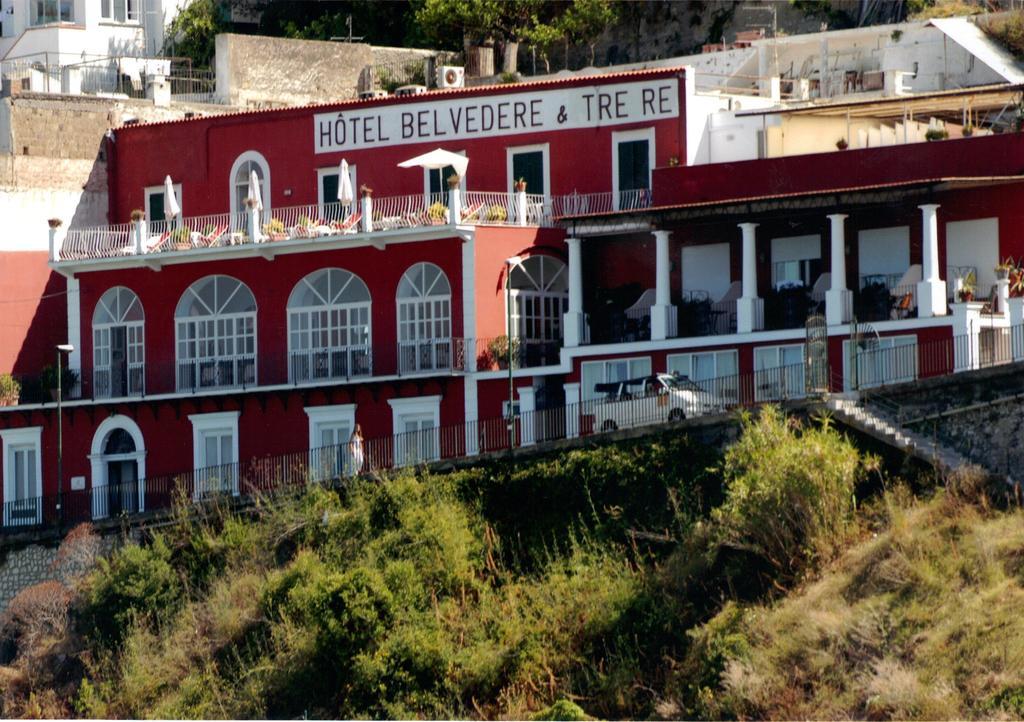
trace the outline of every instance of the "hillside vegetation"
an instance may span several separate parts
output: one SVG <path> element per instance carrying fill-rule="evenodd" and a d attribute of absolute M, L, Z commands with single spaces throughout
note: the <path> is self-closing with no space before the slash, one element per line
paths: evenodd
<path fill-rule="evenodd" d="M 1024 544 L 1020 513 L 993 510 L 979 476 L 964 475 L 951 493 L 920 501 L 825 423 L 802 426 L 770 409 L 744 421 L 741 438 L 722 456 L 681 436 L 657 437 L 517 464 L 511 475 L 503 462 L 444 475 L 410 473 L 264 501 L 245 516 L 210 507 L 139 544 L 128 544 L 70 584 L 25 590 L 3 617 L 7 666 L 0 667 L 4 716 L 177 717 L 575 718 L 680 717 L 917 717 L 1019 715 L 1022 693 L 1015 614 Z M 62 556 L 80 562 L 94 537 L 86 528 L 71 535 Z"/>

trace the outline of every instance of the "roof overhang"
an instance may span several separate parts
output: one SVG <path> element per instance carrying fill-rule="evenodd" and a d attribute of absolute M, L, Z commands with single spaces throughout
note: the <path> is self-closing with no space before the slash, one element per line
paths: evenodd
<path fill-rule="evenodd" d="M 828 189 L 658 206 L 642 210 L 620 211 L 597 215 L 557 218 L 570 236 L 595 236 L 647 231 L 686 222 L 788 216 L 805 211 L 845 209 L 852 209 L 891 204 L 907 200 L 926 199 L 936 194 L 953 190 L 1024 183 L 1024 175 L 982 177 L 950 177 Z"/>

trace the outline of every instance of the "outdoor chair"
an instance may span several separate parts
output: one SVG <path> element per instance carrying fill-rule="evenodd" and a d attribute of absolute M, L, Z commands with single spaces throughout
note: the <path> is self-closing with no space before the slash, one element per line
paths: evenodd
<path fill-rule="evenodd" d="M 475 203 L 462 210 L 462 220 L 465 221 L 472 219 L 480 220 L 479 215 L 484 206 L 482 202 L 478 203 Z"/>
<path fill-rule="evenodd" d="M 357 212 L 351 215 L 343 221 L 335 221 L 330 224 L 333 235 L 338 233 L 345 234 L 357 232 L 359 222 L 361 219 L 361 213 Z"/>

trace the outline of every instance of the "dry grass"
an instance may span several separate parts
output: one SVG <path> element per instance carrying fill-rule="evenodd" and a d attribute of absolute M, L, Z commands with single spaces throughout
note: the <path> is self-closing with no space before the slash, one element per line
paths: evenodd
<path fill-rule="evenodd" d="M 706 712 L 759 718 L 878 719 L 1019 718 L 1024 710 L 1024 644 L 1024 511 L 996 512 L 989 503 L 984 478 L 966 471 L 945 492 L 928 502 L 895 501 L 897 494 L 887 496 L 886 529 L 848 552 L 814 582 L 771 607 L 753 607 L 744 614 L 749 647 L 729 660 Z"/>

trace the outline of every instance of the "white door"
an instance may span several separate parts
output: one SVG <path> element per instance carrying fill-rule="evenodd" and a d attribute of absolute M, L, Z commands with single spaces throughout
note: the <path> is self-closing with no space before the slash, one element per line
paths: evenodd
<path fill-rule="evenodd" d="M 413 465 L 438 458 L 438 430 L 435 425 L 433 413 L 424 414 L 405 414 L 400 417 L 398 427 L 401 431 L 396 441 L 396 453 L 395 466 Z"/>
<path fill-rule="evenodd" d="M 195 496 L 200 497 L 209 493 L 229 492 L 233 494 L 238 494 L 237 460 L 234 453 L 234 438 L 232 429 L 205 430 L 200 434 L 199 465 L 196 471 Z"/>
<path fill-rule="evenodd" d="M 325 480 L 334 478 L 351 472 L 350 465 L 351 451 L 349 447 L 352 431 L 350 424 L 346 421 L 324 421 L 316 424 L 316 442 L 319 446 L 311 450 L 311 468 L 315 470 L 314 479 L 319 480 Z"/>
<path fill-rule="evenodd" d="M 8 472 L 13 482 L 13 498 L 6 500 L 4 517 L 6 525 L 31 525 L 41 522 L 42 507 L 38 485 L 38 471 L 36 467 L 36 449 L 34 445 L 12 445 L 9 449 Z"/>

